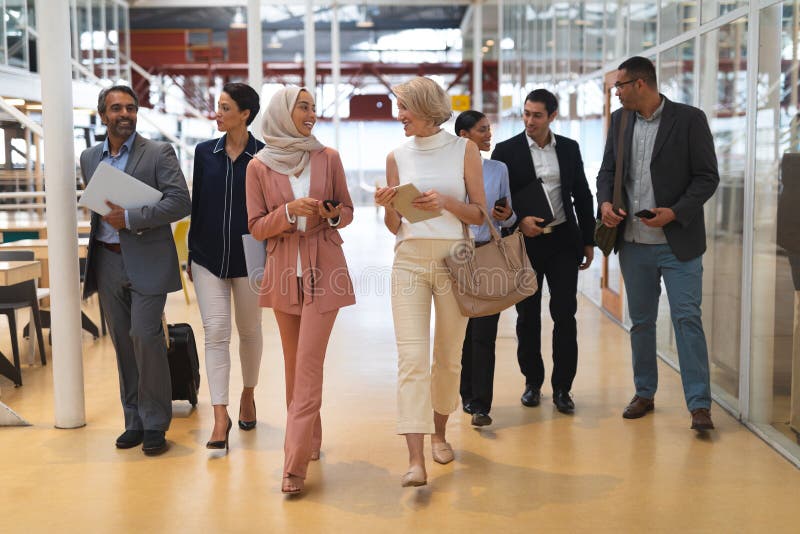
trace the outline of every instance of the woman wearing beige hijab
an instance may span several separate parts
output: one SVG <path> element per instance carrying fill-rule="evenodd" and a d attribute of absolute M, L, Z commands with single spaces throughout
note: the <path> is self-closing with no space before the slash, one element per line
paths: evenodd
<path fill-rule="evenodd" d="M 319 458 L 322 437 L 320 413 L 322 390 L 323 366 L 328 340 L 339 308 L 356 303 L 338 231 L 352 221 L 353 209 L 344 171 L 338 152 L 319 143 L 311 133 L 316 120 L 314 97 L 304 88 L 285 87 L 273 95 L 263 119 L 263 135 L 266 147 L 258 152 L 247 168 L 246 181 L 248 228 L 255 239 L 267 239 L 267 258 L 260 293 L 260 306 L 273 309 L 279 329 L 285 360 L 286 397 L 288 408 L 282 493 L 303 492 L 308 462 Z"/>

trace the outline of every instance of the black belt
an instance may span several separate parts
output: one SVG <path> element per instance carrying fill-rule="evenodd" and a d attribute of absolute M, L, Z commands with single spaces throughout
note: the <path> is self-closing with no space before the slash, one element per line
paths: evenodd
<path fill-rule="evenodd" d="M 118 243 L 109 243 L 97 240 L 95 240 L 95 243 L 104 248 L 108 250 L 117 254 L 121 254 L 121 245 Z"/>

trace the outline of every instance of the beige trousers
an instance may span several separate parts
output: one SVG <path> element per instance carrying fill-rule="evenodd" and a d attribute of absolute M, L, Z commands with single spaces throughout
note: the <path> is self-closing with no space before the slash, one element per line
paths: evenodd
<path fill-rule="evenodd" d="M 398 353 L 398 434 L 419 433 L 434 434 L 433 412 L 450 415 L 458 406 L 461 363 L 461 349 L 468 319 L 460 313 L 443 260 L 461 240 L 409 239 L 400 242 L 396 247 L 392 275 L 392 307 Z M 430 343 L 431 301 L 435 309 L 433 360 L 431 365 Z"/>

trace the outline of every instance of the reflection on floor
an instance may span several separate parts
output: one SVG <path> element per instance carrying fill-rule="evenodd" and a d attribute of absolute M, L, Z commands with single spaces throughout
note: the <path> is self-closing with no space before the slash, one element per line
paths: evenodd
<path fill-rule="evenodd" d="M 168 437 L 173 447 L 163 457 L 147 458 L 137 449 L 122 451 L 112 445 L 122 425 L 114 357 L 109 338 L 83 340 L 87 427 L 73 430 L 53 429 L 52 366 L 24 368 L 24 387 L 15 389 L 2 379 L 2 400 L 34 424 L 30 427 L 1 428 L 0 532 L 90 531 L 213 532 L 419 532 L 642 531 L 797 531 L 799 522 L 800 472 L 717 406 L 712 410 L 719 430 L 703 438 L 690 431 L 678 375 L 663 365 L 655 413 L 638 421 L 623 420 L 619 415 L 632 394 L 628 336 L 585 298 L 579 303 L 580 365 L 573 393 L 578 410 L 572 418 L 554 411 L 548 385 L 540 408 L 523 408 L 518 401 L 524 385 L 515 360 L 514 312 L 505 312 L 501 318 L 493 425 L 482 430 L 472 428 L 465 413 L 453 413 L 448 429 L 457 460 L 444 467 L 429 461 L 429 485 L 419 489 L 400 489 L 399 480 L 407 465 L 403 438 L 394 435 L 396 360 L 388 292 L 392 243 L 371 209 L 358 210 L 355 225 L 342 231 L 360 302 L 340 313 L 328 353 L 323 409 L 324 437 L 321 461 L 310 466 L 307 495 L 292 500 L 279 494 L 285 414 L 281 356 L 276 324 L 270 311 L 264 312 L 265 350 L 257 396 L 259 423 L 255 432 L 232 431 L 232 448 L 227 456 L 205 450 L 212 420 L 204 374 L 199 408 L 192 412 L 186 402 L 174 402 L 175 417 Z M 180 292 L 168 298 L 169 322 L 191 322 L 202 346 L 202 330 L 196 304 L 186 305 Z M 239 370 L 233 363 L 231 414 L 235 418 L 238 408 Z M 544 335 L 543 347 L 550 347 L 550 333 Z"/>

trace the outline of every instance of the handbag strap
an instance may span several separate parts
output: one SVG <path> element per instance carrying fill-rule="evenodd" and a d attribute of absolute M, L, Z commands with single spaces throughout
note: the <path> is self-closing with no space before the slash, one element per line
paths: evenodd
<path fill-rule="evenodd" d="M 494 226 L 490 218 L 486 209 L 481 206 L 476 204 L 479 209 L 484 217 L 485 222 L 488 224 L 492 240 L 496 241 L 500 241 L 501 237 L 499 233 Z M 470 241 L 468 225 L 462 221 L 461 221 L 463 233 L 465 241 Z"/>
<path fill-rule="evenodd" d="M 617 153 L 614 178 L 613 200 L 612 207 L 615 212 L 622 208 L 622 179 L 624 163 L 624 147 L 625 133 L 627 126 L 629 115 L 629 111 L 623 110 L 622 112 L 620 128 L 618 132 Z"/>

